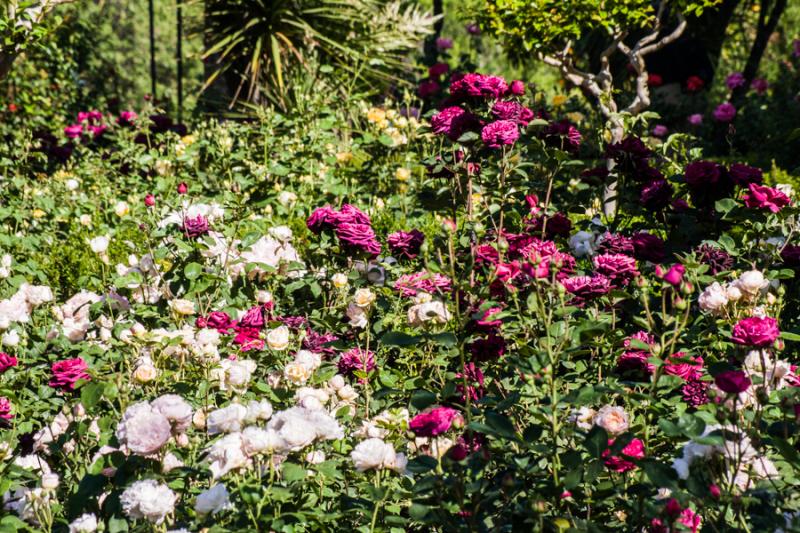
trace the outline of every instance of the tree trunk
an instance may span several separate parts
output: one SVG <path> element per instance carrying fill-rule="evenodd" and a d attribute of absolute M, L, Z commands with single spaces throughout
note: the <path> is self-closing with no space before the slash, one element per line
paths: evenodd
<path fill-rule="evenodd" d="M 724 0 L 717 8 L 705 10 L 701 16 L 689 19 L 689 35 L 700 42 L 704 48 L 715 74 L 726 37 L 727 28 L 732 20 L 736 9 L 740 4 L 742 0 Z"/>
<path fill-rule="evenodd" d="M 4 80 L 10 71 L 13 64 L 17 56 L 12 52 L 2 52 L 0 55 L 0 81 Z"/>
<path fill-rule="evenodd" d="M 436 43 L 437 39 L 441 36 L 444 22 L 444 17 L 442 16 L 444 12 L 443 4 L 443 0 L 433 0 L 433 16 L 441 16 L 434 24 L 433 33 L 426 38 L 424 45 L 424 57 L 426 65 L 432 65 L 436 62 L 438 54 Z"/>
<path fill-rule="evenodd" d="M 779 20 L 786 8 L 788 0 L 762 0 L 758 23 L 757 32 L 746 63 L 743 73 L 745 79 L 745 83 L 734 90 L 731 99 L 734 104 L 739 102 L 743 99 L 750 87 L 758 72 L 759 66 L 769 41 L 770 37 L 775 30 Z M 772 4 L 772 8 L 770 12 L 770 4 Z"/>
<path fill-rule="evenodd" d="M 603 213 L 607 220 L 614 220 L 618 203 L 617 196 L 618 181 L 616 180 L 606 184 L 603 194 Z M 611 124 L 611 144 L 619 143 L 623 140 L 625 132 L 623 124 L 617 120 L 612 119 Z M 606 164 L 609 172 L 613 171 L 615 164 L 614 159 L 607 159 Z"/>

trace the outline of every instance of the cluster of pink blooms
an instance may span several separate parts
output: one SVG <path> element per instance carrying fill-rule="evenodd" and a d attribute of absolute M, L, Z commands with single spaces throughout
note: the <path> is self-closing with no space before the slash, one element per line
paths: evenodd
<path fill-rule="evenodd" d="M 307 220 L 307 227 L 313 232 L 318 234 L 326 230 L 332 230 L 338 239 L 343 248 L 350 252 L 367 254 L 371 256 L 377 256 L 381 250 L 381 246 L 371 226 L 371 222 L 368 216 L 356 207 L 349 204 L 344 204 L 341 209 L 337 210 L 328 205 L 314 210 Z"/>

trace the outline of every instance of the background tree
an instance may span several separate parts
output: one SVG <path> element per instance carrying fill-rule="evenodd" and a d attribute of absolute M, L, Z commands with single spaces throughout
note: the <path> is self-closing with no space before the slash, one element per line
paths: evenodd
<path fill-rule="evenodd" d="M 24 52 L 26 48 L 34 44 L 46 34 L 48 30 L 44 23 L 49 14 L 58 5 L 66 2 L 69 0 L 53 0 L 27 1 L 9 0 L 4 2 L 0 11 L 0 81 L 6 77 L 17 57 Z"/>
<path fill-rule="evenodd" d="M 558 69 L 565 80 L 580 88 L 593 97 L 599 110 L 609 123 L 611 142 L 620 142 L 626 133 L 622 114 L 637 115 L 649 107 L 650 99 L 645 56 L 661 49 L 678 39 L 687 27 L 686 17 L 701 15 L 704 9 L 717 4 L 720 0 L 685 0 L 681 1 L 621 0 L 488 0 L 478 14 L 484 28 L 502 40 L 507 50 L 518 56 L 534 54 L 547 64 Z M 612 57 L 621 54 L 632 67 L 636 77 L 634 94 L 627 105 L 619 106 L 612 68 Z M 598 35 L 602 37 L 602 45 L 597 68 L 592 72 L 589 57 L 578 57 L 575 53 L 578 43 L 591 38 L 597 41 Z M 615 209 L 616 183 L 611 183 L 604 194 L 606 215 L 611 215 Z"/>

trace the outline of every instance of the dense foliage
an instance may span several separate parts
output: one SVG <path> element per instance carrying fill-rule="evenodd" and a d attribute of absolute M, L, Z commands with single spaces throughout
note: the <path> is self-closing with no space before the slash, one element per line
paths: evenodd
<path fill-rule="evenodd" d="M 779 77 L 749 91 L 744 108 L 724 108 L 730 90 L 705 93 L 712 111 L 701 111 L 694 91 L 662 118 L 650 112 L 626 118 L 624 137 L 617 140 L 573 93 L 438 62 L 418 81 L 417 94 L 387 89 L 383 98 L 356 89 L 307 92 L 288 113 L 261 107 L 243 122 L 202 119 L 185 126 L 151 100 L 135 110 L 112 104 L 67 113 L 65 100 L 41 90 L 42 79 L 33 79 L 2 112 L 0 161 L 0 531 L 648 531 L 800 531 L 800 368 L 800 251 L 795 169 L 757 165 L 736 151 L 741 120 L 768 121 L 759 105 L 797 112 L 798 52 L 785 51 Z M 603 212 L 604 190 L 616 182 L 616 208 Z M 720 129 L 730 149 L 723 159 L 712 155 Z M 440 37 L 439 55 L 446 60 L 454 43 Z M 67 84 L 71 62 L 57 70 L 59 83 Z M 57 54 L 60 44 L 44 43 L 46 53 Z M 685 125 L 688 109 L 702 118 Z M 329 81 L 348 72 L 331 67 Z"/>

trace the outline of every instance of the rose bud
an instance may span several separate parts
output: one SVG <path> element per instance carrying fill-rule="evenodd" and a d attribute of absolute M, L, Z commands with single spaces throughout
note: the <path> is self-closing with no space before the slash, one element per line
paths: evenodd
<path fill-rule="evenodd" d="M 187 193 L 188 191 L 188 187 L 186 183 L 182 182 L 178 184 L 177 189 L 178 194 L 182 195 Z"/>

